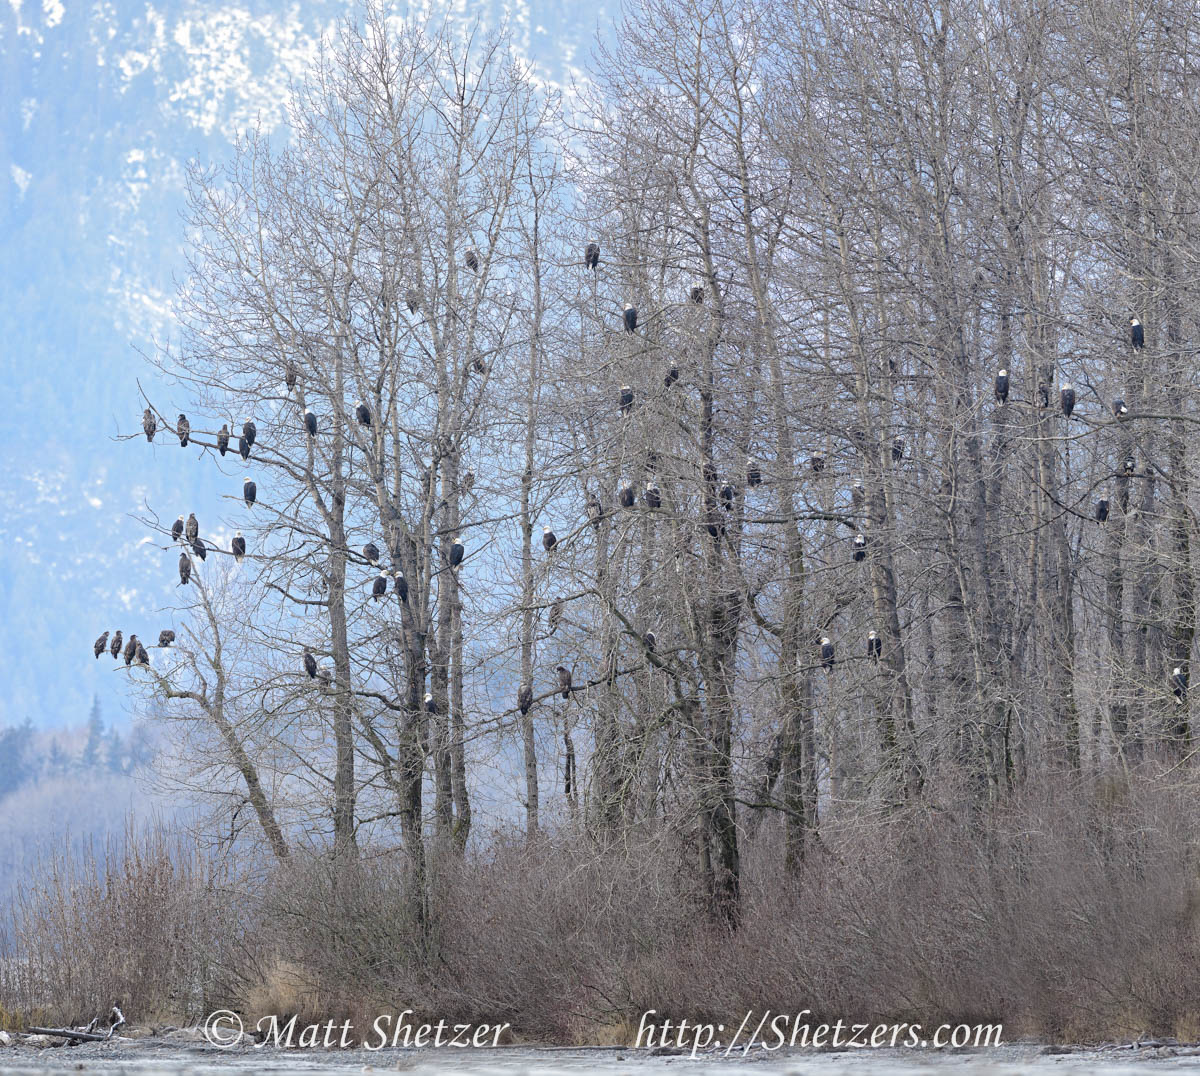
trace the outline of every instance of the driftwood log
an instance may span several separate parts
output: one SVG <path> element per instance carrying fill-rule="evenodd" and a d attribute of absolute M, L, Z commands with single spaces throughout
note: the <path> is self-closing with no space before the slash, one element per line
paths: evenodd
<path fill-rule="evenodd" d="M 100 1023 L 100 1018 L 95 1018 L 84 1028 L 52 1028 L 32 1027 L 26 1028 L 26 1033 L 62 1037 L 75 1042 L 90 1041 L 108 1041 L 119 1028 L 126 1023 L 123 1013 L 117 1005 L 110 1011 L 107 1030 L 101 1033 L 96 1030 Z"/>

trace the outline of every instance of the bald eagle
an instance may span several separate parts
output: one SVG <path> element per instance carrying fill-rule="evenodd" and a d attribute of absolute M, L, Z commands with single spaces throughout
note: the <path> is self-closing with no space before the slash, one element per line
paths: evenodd
<path fill-rule="evenodd" d="M 1049 405 L 1049 388 L 1046 384 L 1042 383 L 1037 387 L 1038 403 L 1040 408 L 1045 410 Z"/>
<path fill-rule="evenodd" d="M 317 420 L 315 415 L 310 409 L 306 408 L 304 412 L 304 422 L 305 428 L 310 438 L 315 437 L 317 430 Z"/>
<path fill-rule="evenodd" d="M 1144 333 L 1144 329 L 1141 322 L 1132 315 L 1129 319 L 1131 344 L 1134 350 L 1139 350 L 1143 348 L 1145 343 Z"/>
<path fill-rule="evenodd" d="M 231 550 L 236 562 L 240 564 L 246 555 L 246 541 L 241 532 L 237 531 L 231 542 Z"/>
<path fill-rule="evenodd" d="M 834 647 L 829 637 L 822 637 L 820 641 L 820 654 L 822 667 L 830 671 L 834 667 L 835 661 L 835 654 Z"/>
<path fill-rule="evenodd" d="M 372 423 L 371 412 L 364 402 L 358 401 L 355 410 L 355 416 L 360 425 L 370 427 Z"/>
<path fill-rule="evenodd" d="M 1007 369 L 1002 369 L 996 374 L 994 385 L 994 392 L 996 400 L 1002 404 L 1006 403 L 1009 392 L 1009 377 Z"/>
<path fill-rule="evenodd" d="M 125 665 L 130 666 L 137 653 L 137 649 L 139 645 L 139 641 L 136 635 L 131 635 L 124 649 L 123 656 Z"/>
<path fill-rule="evenodd" d="M 705 296 L 705 290 L 703 286 L 699 285 L 694 285 L 690 291 L 690 297 L 692 302 L 696 304 L 702 304 Z"/>
<path fill-rule="evenodd" d="M 185 414 L 180 413 L 177 424 L 177 434 L 180 441 L 181 447 L 186 447 L 189 442 L 191 426 Z"/>
<path fill-rule="evenodd" d="M 295 387 L 298 377 L 298 372 L 294 363 L 289 358 L 285 365 L 285 385 L 289 393 Z"/>
<path fill-rule="evenodd" d="M 465 263 L 468 269 L 473 272 L 477 272 L 479 267 L 479 257 L 474 247 L 468 247 L 465 253 Z"/>
<path fill-rule="evenodd" d="M 719 496 L 723 507 L 727 511 L 732 509 L 735 498 L 735 491 L 729 483 L 722 486 Z"/>
<path fill-rule="evenodd" d="M 318 669 L 316 660 L 313 654 L 306 649 L 303 655 L 303 662 L 304 668 L 311 680 L 315 679 L 317 674 Z"/>
<path fill-rule="evenodd" d="M 115 634 L 110 645 L 109 650 L 113 659 L 116 660 L 121 652 L 122 646 L 122 631 L 118 629 Z"/>
<path fill-rule="evenodd" d="M 557 537 L 548 524 L 543 527 L 542 542 L 545 550 L 548 552 L 554 549 L 557 543 Z"/>
<path fill-rule="evenodd" d="M 394 580 L 394 589 L 402 604 L 407 604 L 408 600 L 409 590 L 406 579 L 400 569 L 396 569 L 392 572 Z"/>
<path fill-rule="evenodd" d="M 190 513 L 187 519 L 185 530 L 185 534 L 189 544 L 195 541 L 198 537 L 198 521 L 194 513 Z"/>
<path fill-rule="evenodd" d="M 851 492 L 853 504 L 857 507 L 861 507 L 865 503 L 866 497 L 866 493 L 865 488 L 861 482 L 855 482 L 851 488 Z"/>
<path fill-rule="evenodd" d="M 600 502 L 593 492 L 588 492 L 586 499 L 586 511 L 588 519 L 593 528 L 598 530 L 603 516 L 603 511 Z"/>
<path fill-rule="evenodd" d="M 107 646 L 110 632 L 106 631 L 94 642 L 94 655 L 97 660 Z"/>
<path fill-rule="evenodd" d="M 202 562 L 206 560 L 206 546 L 203 540 L 197 537 L 192 543 L 192 549 L 195 554 Z"/>
<path fill-rule="evenodd" d="M 1171 678 L 1171 683 L 1176 705 L 1182 706 L 1186 703 L 1187 689 L 1187 679 L 1180 666 L 1176 666 L 1173 670 Z"/>
<path fill-rule="evenodd" d="M 592 270 L 596 270 L 600 259 L 600 249 L 599 244 L 593 241 L 587 244 L 585 250 L 585 267 Z"/>
<path fill-rule="evenodd" d="M 464 559 L 465 551 L 464 547 L 459 537 L 455 536 L 450 547 L 448 559 L 451 567 L 456 567 L 460 565 Z"/>
<path fill-rule="evenodd" d="M 328 689 L 332 686 L 333 680 L 333 672 L 326 666 L 321 666 L 318 671 L 317 676 L 321 683 L 323 689 Z"/>
<path fill-rule="evenodd" d="M 1109 511 L 1109 499 L 1107 494 L 1102 493 L 1097 502 L 1095 513 L 1095 520 L 1099 523 L 1103 523 L 1108 519 Z"/>
<path fill-rule="evenodd" d="M 244 435 L 239 437 L 238 446 L 239 454 L 243 462 L 248 461 L 250 455 L 251 445 Z"/>
<path fill-rule="evenodd" d="M 192 571 L 192 563 L 186 552 L 181 552 L 178 564 L 180 579 L 180 585 L 186 585 L 189 583 Z"/>
<path fill-rule="evenodd" d="M 410 314 L 416 312 L 419 306 L 419 295 L 415 289 L 409 288 L 406 292 L 405 300 Z"/>
<path fill-rule="evenodd" d="M 891 450 L 892 461 L 895 463 L 901 462 L 904 457 L 906 447 L 903 438 L 897 437 L 893 442 Z"/>
<path fill-rule="evenodd" d="M 622 416 L 627 416 L 630 412 L 632 408 L 634 397 L 632 388 L 628 385 L 624 385 L 620 387 L 619 398 L 619 409 Z"/>
<path fill-rule="evenodd" d="M 256 440 L 257 430 L 255 423 L 252 419 L 246 419 L 243 424 L 242 431 L 242 435 L 246 440 L 249 446 L 253 446 Z"/>
<path fill-rule="evenodd" d="M 143 419 L 143 430 L 148 442 L 153 442 L 157 427 L 156 419 L 151 409 L 148 407 L 144 410 Z"/>
<path fill-rule="evenodd" d="M 137 646 L 135 656 L 136 664 L 143 666 L 149 666 L 149 656 L 142 642 L 139 639 Z"/>
<path fill-rule="evenodd" d="M 1131 477 L 1135 474 L 1136 466 L 1136 462 L 1133 454 L 1128 454 L 1123 461 L 1122 474 L 1127 477 Z"/>
<path fill-rule="evenodd" d="M 380 556 L 380 552 L 377 546 L 373 542 L 369 542 L 362 547 L 363 556 L 371 566 L 378 566 Z"/>
<path fill-rule="evenodd" d="M 762 481 L 762 475 L 760 466 L 757 461 L 752 459 L 747 463 L 746 478 L 746 485 L 752 488 L 761 485 Z"/>
<path fill-rule="evenodd" d="M 1128 413 L 1128 408 L 1123 399 L 1119 397 L 1113 400 L 1112 410 L 1115 417 L 1122 419 L 1126 417 Z"/>
<path fill-rule="evenodd" d="M 635 497 L 632 484 L 626 483 L 620 487 L 618 495 L 619 505 L 624 508 L 630 508 L 634 505 Z"/>
<path fill-rule="evenodd" d="M 630 303 L 625 303 L 623 311 L 623 317 L 625 330 L 630 333 L 635 332 L 637 325 L 637 310 Z"/>
<path fill-rule="evenodd" d="M 558 683 L 561 693 L 563 699 L 569 699 L 572 688 L 572 676 L 570 671 L 560 664 L 556 669 Z"/>
<path fill-rule="evenodd" d="M 171 531 L 172 541 L 178 541 L 183 534 L 184 528 L 184 517 L 181 513 L 172 525 Z"/>
<path fill-rule="evenodd" d="M 855 535 L 853 542 L 853 559 L 857 562 L 862 562 L 865 558 L 867 541 L 865 535 L 860 532 Z"/>
<path fill-rule="evenodd" d="M 825 468 L 826 462 L 824 457 L 820 455 L 814 455 L 809 462 L 812 471 L 817 474 L 821 473 Z"/>
<path fill-rule="evenodd" d="M 386 570 L 381 570 L 375 579 L 372 586 L 372 597 L 375 601 L 379 601 L 386 593 L 388 578 Z"/>
<path fill-rule="evenodd" d="M 528 685 L 522 685 L 518 691 L 517 700 L 517 705 L 519 710 L 522 715 L 526 715 L 532 707 L 533 701 L 532 688 Z"/>
<path fill-rule="evenodd" d="M 642 639 L 643 643 L 648 651 L 655 652 L 657 643 L 656 636 L 653 631 L 648 630 L 643 634 Z"/>
<path fill-rule="evenodd" d="M 877 663 L 880 659 L 882 650 L 882 641 L 874 630 L 868 632 L 868 656 Z"/>
<path fill-rule="evenodd" d="M 678 366 L 672 362 L 663 378 L 664 387 L 670 389 L 674 383 L 678 381 L 680 375 Z"/>
<path fill-rule="evenodd" d="M 647 507 L 651 509 L 657 509 L 661 507 L 661 494 L 658 486 L 651 481 L 648 481 L 644 493 L 644 501 Z"/>
<path fill-rule="evenodd" d="M 247 475 L 244 480 L 243 489 L 243 495 L 246 506 L 250 509 L 255 504 L 257 491 L 256 483 Z"/>
<path fill-rule="evenodd" d="M 1062 412 L 1066 418 L 1070 419 L 1076 402 L 1076 397 L 1074 389 L 1070 383 L 1064 383 L 1061 388 L 1060 393 L 1060 400 Z"/>
<path fill-rule="evenodd" d="M 228 451 L 230 438 L 230 432 L 227 423 L 223 423 L 217 435 L 217 447 L 220 455 L 224 457 Z"/>
<path fill-rule="evenodd" d="M 175 642 L 176 634 L 173 629 L 165 629 L 160 632 L 158 643 L 159 647 L 166 648 L 170 647 Z"/>

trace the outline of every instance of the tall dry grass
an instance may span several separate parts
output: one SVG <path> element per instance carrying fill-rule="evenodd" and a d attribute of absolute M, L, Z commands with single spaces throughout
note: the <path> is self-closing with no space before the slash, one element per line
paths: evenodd
<path fill-rule="evenodd" d="M 765 826 L 746 849 L 744 926 L 733 934 L 707 924 L 685 860 L 672 836 L 648 830 L 606 849 L 579 835 L 550 836 L 533 846 L 502 835 L 461 863 L 449 856 L 433 862 L 429 920 L 418 925 L 399 856 L 366 854 L 354 868 L 335 870 L 313 857 L 264 877 L 235 873 L 160 830 L 109 851 L 107 869 L 51 861 L 19 906 L 0 985 L 0 1005 L 64 1020 L 84 1017 L 115 999 L 132 1019 L 193 1019 L 208 1009 L 228 1005 L 252 1018 L 270 1013 L 349 1018 L 362 1028 L 378 1013 L 414 1009 L 418 1015 L 466 1021 L 511 1022 L 518 1034 L 554 1041 L 624 1040 L 647 1008 L 666 1017 L 730 1021 L 749 1009 L 814 1013 L 814 1019 L 942 1023 L 1004 1021 L 1007 1035 L 1090 1042 L 1150 1033 L 1200 1038 L 1200 784 L 1139 778 L 1094 786 L 1060 779 L 985 814 L 930 807 L 882 822 L 847 816 L 825 827 L 823 848 L 793 877 L 778 869 L 780 835 Z"/>

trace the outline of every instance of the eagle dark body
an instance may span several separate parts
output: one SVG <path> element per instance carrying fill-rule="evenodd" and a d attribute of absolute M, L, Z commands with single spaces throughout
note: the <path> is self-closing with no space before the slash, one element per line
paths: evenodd
<path fill-rule="evenodd" d="M 147 441 L 152 443 L 157 430 L 157 422 L 155 416 L 150 408 L 145 408 L 143 416 L 143 428 Z"/>
<path fill-rule="evenodd" d="M 159 632 L 158 646 L 166 648 L 171 646 L 175 642 L 176 634 L 172 629 L 165 629 Z"/>
<path fill-rule="evenodd" d="M 185 414 L 181 413 L 178 418 L 176 431 L 179 438 L 181 447 L 187 447 L 189 442 L 191 429 L 190 423 Z"/>
<path fill-rule="evenodd" d="M 106 631 L 94 642 L 94 656 L 97 660 L 107 647 L 110 632 Z"/>
<path fill-rule="evenodd" d="M 585 252 L 585 267 L 589 269 L 596 270 L 598 266 L 600 258 L 600 248 L 597 242 L 589 242 L 586 247 Z"/>
<path fill-rule="evenodd" d="M 526 715 L 532 707 L 533 701 L 532 688 L 528 685 L 523 685 L 519 690 L 517 698 L 518 709 L 522 715 Z"/>
<path fill-rule="evenodd" d="M 230 432 L 227 424 L 223 424 L 217 434 L 217 447 L 220 455 L 224 457 L 228 450 L 230 439 Z"/>
<path fill-rule="evenodd" d="M 113 638 L 109 648 L 112 657 L 115 661 L 121 652 L 122 648 L 122 640 L 123 638 L 121 630 L 117 630 Z"/>
<path fill-rule="evenodd" d="M 198 537 L 198 521 L 194 513 L 190 513 L 187 519 L 184 532 L 189 544 L 195 541 Z"/>

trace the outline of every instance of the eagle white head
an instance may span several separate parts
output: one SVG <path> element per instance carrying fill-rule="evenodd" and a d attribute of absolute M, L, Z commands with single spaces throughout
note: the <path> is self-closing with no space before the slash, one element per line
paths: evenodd
<path fill-rule="evenodd" d="M 877 633 L 872 629 L 868 634 L 869 639 L 873 640 L 877 637 Z"/>
<path fill-rule="evenodd" d="M 1139 320 L 1135 317 L 1130 317 L 1129 322 L 1130 326 L 1137 326 L 1141 324 Z"/>
<path fill-rule="evenodd" d="M 434 699 L 431 693 L 427 692 L 424 697 L 425 703 L 429 703 Z"/>
<path fill-rule="evenodd" d="M 395 569 L 392 573 L 393 577 L 398 580 L 404 578 L 403 573 L 400 569 Z"/>
<path fill-rule="evenodd" d="M 242 537 L 242 532 L 238 529 L 235 533 L 235 537 Z"/>
<path fill-rule="evenodd" d="M 543 533 L 550 533 L 552 528 L 548 525 L 544 525 L 543 529 Z"/>
<path fill-rule="evenodd" d="M 1062 384 L 1062 391 L 1071 391 L 1073 387 L 1071 383 L 1067 382 Z"/>
<path fill-rule="evenodd" d="M 1182 671 L 1181 667 L 1178 666 L 1173 669 L 1173 676 L 1177 676 L 1181 675 Z"/>
<path fill-rule="evenodd" d="M 1007 369 L 1001 369 L 998 376 L 1002 378 L 1007 377 L 1008 373 Z"/>
<path fill-rule="evenodd" d="M 822 646 L 830 644 L 830 638 L 823 636 L 820 641 Z"/>
<path fill-rule="evenodd" d="M 633 308 L 632 304 L 627 301 L 624 305 L 623 309 L 626 311 L 632 310 Z"/>

